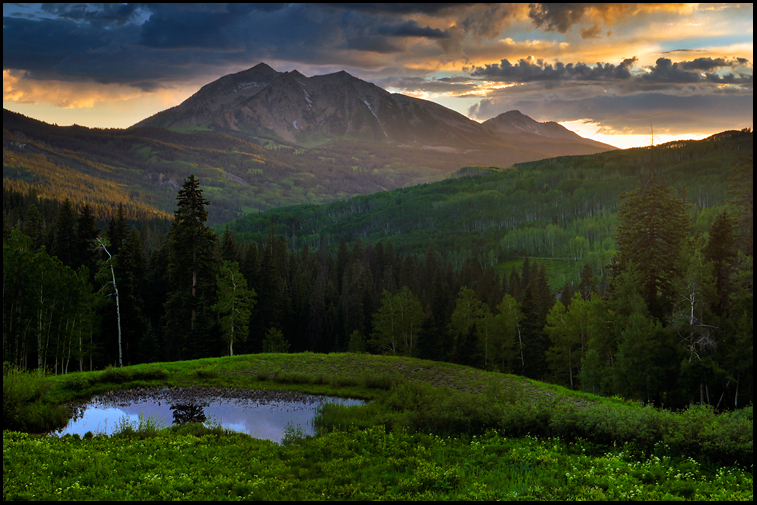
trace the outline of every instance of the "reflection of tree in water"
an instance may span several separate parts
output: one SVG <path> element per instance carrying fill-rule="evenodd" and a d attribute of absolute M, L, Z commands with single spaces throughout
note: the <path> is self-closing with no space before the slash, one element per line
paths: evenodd
<path fill-rule="evenodd" d="M 170 407 L 173 412 L 173 424 L 182 424 L 190 422 L 204 422 L 206 418 L 201 405 L 191 404 L 177 404 Z"/>

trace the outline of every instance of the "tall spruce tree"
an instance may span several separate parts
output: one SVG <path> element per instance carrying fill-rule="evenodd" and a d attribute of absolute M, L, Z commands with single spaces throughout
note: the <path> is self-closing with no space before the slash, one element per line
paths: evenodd
<path fill-rule="evenodd" d="M 753 156 L 742 158 L 734 164 L 733 171 L 733 176 L 730 180 L 729 189 L 729 194 L 732 199 L 728 201 L 737 207 L 736 230 L 740 248 L 745 254 L 749 256 L 753 255 Z"/>
<path fill-rule="evenodd" d="M 580 282 L 577 291 L 581 296 L 584 301 L 590 300 L 592 293 L 599 293 L 598 287 L 594 279 L 594 272 L 590 265 L 586 262 L 580 274 Z"/>
<path fill-rule="evenodd" d="M 733 231 L 734 227 L 733 222 L 728 212 L 724 210 L 717 215 L 709 231 L 709 239 L 703 251 L 705 258 L 713 264 L 714 273 L 717 292 L 717 299 L 713 309 L 719 315 L 723 315 L 729 304 L 729 297 L 732 290 L 730 284 L 736 258 L 736 244 Z"/>
<path fill-rule="evenodd" d="M 180 359 L 197 356 L 210 338 L 206 324 L 198 325 L 197 320 L 199 311 L 209 311 L 215 300 L 215 280 L 217 268 L 217 261 L 214 253 L 216 241 L 216 234 L 206 226 L 208 212 L 205 207 L 211 204 L 203 196 L 198 179 L 192 174 L 184 182 L 177 195 L 177 207 L 174 220 L 169 230 L 167 246 L 169 251 L 168 275 L 171 286 L 171 292 L 166 303 L 166 333 Z M 206 323 L 209 318 L 202 318 Z"/>
<path fill-rule="evenodd" d="M 101 231 L 98 229 L 95 217 L 89 205 L 85 204 L 82 209 L 77 221 L 77 230 L 76 234 L 77 244 L 77 259 L 78 265 L 85 265 L 93 275 L 95 268 L 96 256 L 95 252 L 96 245 L 95 241 Z"/>
<path fill-rule="evenodd" d="M 64 265 L 75 268 L 77 261 L 76 224 L 76 214 L 70 201 L 67 197 L 63 204 L 54 229 L 54 238 L 52 254 L 60 259 Z"/>
<path fill-rule="evenodd" d="M 549 340 L 544 331 L 544 326 L 539 315 L 537 306 L 532 293 L 531 286 L 526 288 L 521 308 L 523 316 L 523 320 L 520 324 L 522 341 L 523 363 L 523 367 L 522 374 L 530 378 L 542 379 L 547 371 L 546 351 L 549 345 Z"/>
<path fill-rule="evenodd" d="M 634 262 L 640 269 L 643 296 L 652 316 L 661 321 L 670 308 L 675 295 L 674 283 L 681 274 L 680 254 L 689 230 L 689 218 L 687 214 L 687 204 L 675 196 L 672 189 L 655 181 L 653 174 L 642 187 L 631 192 L 621 195 L 623 203 L 618 213 L 618 225 L 616 241 L 618 245 L 618 267 L 622 272 L 630 262 Z"/>
<path fill-rule="evenodd" d="M 40 213 L 36 205 L 33 202 L 28 208 L 21 229 L 23 233 L 32 239 L 32 246 L 33 250 L 37 250 L 41 246 L 43 241 L 42 218 Z"/>

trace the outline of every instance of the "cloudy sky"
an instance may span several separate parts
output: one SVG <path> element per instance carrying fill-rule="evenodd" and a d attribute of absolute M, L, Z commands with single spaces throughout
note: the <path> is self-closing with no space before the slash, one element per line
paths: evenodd
<path fill-rule="evenodd" d="M 539 121 L 557 121 L 581 135 L 621 147 L 648 145 L 652 123 L 657 143 L 682 138 L 702 138 L 716 132 L 753 126 L 753 4 L 157 4 L 3 4 L 3 107 L 58 125 L 78 124 L 93 127 L 127 127 L 148 116 L 182 102 L 206 83 L 264 62 L 280 72 L 296 69 L 308 76 L 342 70 L 392 91 L 432 100 L 481 122 L 513 108 Z"/>

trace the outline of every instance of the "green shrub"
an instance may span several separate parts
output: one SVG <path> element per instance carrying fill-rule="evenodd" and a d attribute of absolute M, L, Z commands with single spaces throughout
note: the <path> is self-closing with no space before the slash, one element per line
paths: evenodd
<path fill-rule="evenodd" d="M 342 430 L 352 427 L 359 429 L 366 429 L 378 424 L 382 424 L 386 419 L 385 413 L 382 406 L 377 402 L 371 402 L 364 405 L 346 405 L 338 403 L 327 402 L 320 405 L 317 409 L 313 421 L 313 425 L 317 434 L 321 435 L 338 429 Z"/>
<path fill-rule="evenodd" d="M 331 385 L 335 387 L 339 387 L 356 386 L 360 384 L 360 380 L 350 377 L 333 377 L 331 380 Z"/>
<path fill-rule="evenodd" d="M 218 378 L 219 374 L 217 370 L 212 369 L 208 368 L 202 368 L 197 370 L 196 369 L 195 375 L 199 378 Z"/>
<path fill-rule="evenodd" d="M 362 381 L 363 385 L 367 388 L 374 389 L 380 389 L 387 390 L 391 389 L 394 383 L 393 377 L 389 374 L 384 373 L 379 375 L 364 373 L 362 377 Z"/>
<path fill-rule="evenodd" d="M 89 375 L 77 372 L 71 373 L 63 384 L 63 388 L 67 390 L 73 391 L 80 392 L 92 386 L 93 382 L 93 378 Z"/>
<path fill-rule="evenodd" d="M 14 423 L 23 407 L 39 399 L 43 393 L 47 391 L 48 387 L 44 382 L 44 376 L 38 372 L 24 371 L 8 362 L 3 362 L 3 429 L 18 429 L 13 427 Z"/>
<path fill-rule="evenodd" d="M 169 377 L 169 373 L 164 369 L 134 370 L 130 368 L 124 368 L 109 366 L 100 373 L 98 380 L 102 383 L 113 383 L 120 384 L 137 380 L 161 380 Z"/>
<path fill-rule="evenodd" d="M 45 400 L 44 396 L 50 390 L 50 384 L 45 381 L 45 376 L 37 371 L 24 371 L 4 361 L 3 368 L 3 430 L 15 430 L 34 433 L 42 433 L 64 426 L 68 419 L 68 410 L 62 406 L 57 406 Z"/>
<path fill-rule="evenodd" d="M 285 353 L 289 352 L 290 344 L 284 337 L 281 331 L 275 328 L 271 328 L 266 334 L 266 336 L 263 342 L 263 353 Z"/>
<path fill-rule="evenodd" d="M 296 444 L 302 444 L 309 436 L 305 435 L 304 431 L 300 425 L 294 426 L 291 421 L 286 424 L 284 431 L 284 435 L 281 440 L 281 445 L 286 446 L 290 446 Z"/>

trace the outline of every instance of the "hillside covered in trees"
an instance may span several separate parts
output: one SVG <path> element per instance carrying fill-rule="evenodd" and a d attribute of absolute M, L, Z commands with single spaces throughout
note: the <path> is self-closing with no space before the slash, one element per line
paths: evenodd
<path fill-rule="evenodd" d="M 228 224 L 241 240 L 263 240 L 272 221 L 277 234 L 295 238 L 297 246 L 319 247 L 322 239 L 333 252 L 343 237 L 349 245 L 359 238 L 372 244 L 390 239 L 399 253 L 422 255 L 431 242 L 458 269 L 470 256 L 483 265 L 499 265 L 513 257 L 542 257 L 557 274 L 552 282 L 555 289 L 566 282 L 577 282 L 582 264 L 587 263 L 601 277 L 617 249 L 614 239 L 621 194 L 637 188 L 645 177 L 654 172 L 658 180 L 672 187 L 687 202 L 693 230 L 706 233 L 717 214 L 725 208 L 731 167 L 743 156 L 750 156 L 753 148 L 752 132 L 723 132 L 702 141 L 679 141 L 648 148 L 639 148 L 582 156 L 570 156 L 517 164 L 510 169 L 491 167 L 470 167 L 460 170 L 449 180 L 357 197 L 320 206 L 308 205 L 279 208 L 245 216 Z"/>
<path fill-rule="evenodd" d="M 608 154 L 592 167 L 592 157 L 556 159 L 495 173 L 440 182 L 438 188 L 467 188 L 465 192 L 434 193 L 432 185 L 375 196 L 403 211 L 398 226 L 428 227 L 422 210 L 444 210 L 450 223 L 466 209 L 479 216 L 480 229 L 462 230 L 457 237 L 451 224 L 437 220 L 422 249 L 401 234 L 363 235 L 366 223 L 338 233 L 323 225 L 320 238 L 304 233 L 319 225 L 296 219 L 292 208 L 269 214 L 266 229 L 247 236 L 228 227 L 219 233 L 208 227 L 208 208 L 212 201 L 194 175 L 183 181 L 171 226 L 164 237 L 152 238 L 128 223 L 122 207 L 101 231 L 89 210 L 76 211 L 69 201 L 46 233 L 41 234 L 36 203 L 22 199 L 23 216 L 4 227 L 4 360 L 26 368 L 46 368 L 61 372 L 101 368 L 109 364 L 151 362 L 259 352 L 365 352 L 412 356 L 514 373 L 604 395 L 620 395 L 675 409 L 695 401 L 723 408 L 741 407 L 753 399 L 753 250 L 751 133 L 733 132 L 695 143 Z M 549 242 L 527 240 L 529 233 L 553 233 L 555 252 L 576 251 L 578 222 L 604 219 L 588 248 L 572 259 L 581 274 L 575 283 L 552 289 L 544 260 L 534 259 Z M 456 251 L 450 244 L 475 234 L 484 239 L 495 229 L 508 230 L 493 243 L 526 259 L 502 276 L 495 267 L 502 257 L 490 259 L 462 246 Z M 368 214 L 371 196 L 317 209 L 304 209 L 316 218 L 350 223 Z M 610 239 L 606 260 L 588 254 Z M 687 190 L 670 187 L 685 176 Z M 475 201 L 492 202 L 490 208 L 475 208 Z M 483 185 L 500 188 L 501 197 Z M 568 245 L 560 233 L 569 229 Z"/>
<path fill-rule="evenodd" d="M 199 177 L 211 202 L 208 219 L 211 225 L 217 225 L 247 214 L 278 207 L 299 204 L 318 204 L 443 179 L 460 167 L 470 163 L 509 164 L 514 160 L 539 159 L 538 152 L 515 150 L 505 157 L 502 150 L 461 150 L 436 146 L 409 147 L 347 138 L 308 148 L 279 143 L 273 140 L 242 135 L 232 131 L 214 132 L 202 127 L 101 129 L 77 126 L 61 127 L 44 123 L 3 109 L 3 189 L 28 195 L 33 191 L 41 197 L 62 203 L 67 197 L 77 208 L 87 203 L 98 218 L 104 218 L 119 204 L 123 204 L 127 218 L 167 218 L 173 213 L 176 192 L 185 178 L 191 174 Z"/>

